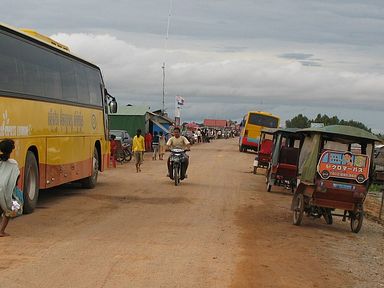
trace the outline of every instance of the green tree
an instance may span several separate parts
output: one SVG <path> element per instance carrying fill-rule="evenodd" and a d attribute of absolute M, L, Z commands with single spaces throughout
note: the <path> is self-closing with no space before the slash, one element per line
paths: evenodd
<path fill-rule="evenodd" d="M 325 114 L 323 115 L 319 113 L 314 119 L 309 119 L 301 114 L 298 115 L 289 120 L 286 121 L 286 127 L 289 128 L 305 128 L 310 127 L 311 123 L 323 123 L 325 127 L 326 126 L 333 125 L 345 125 L 355 127 L 371 132 L 371 131 L 372 130 L 362 123 L 354 120 L 348 120 L 340 119 L 336 116 L 329 117 L 329 116 Z"/>
<path fill-rule="evenodd" d="M 318 114 L 316 118 L 309 121 L 312 123 L 322 123 L 325 125 L 323 126 L 333 125 L 337 125 L 341 122 L 340 121 L 337 116 L 329 117 L 328 115 L 324 114 L 325 115 Z"/>
<path fill-rule="evenodd" d="M 367 131 L 371 132 L 371 129 L 367 127 L 367 126 L 362 123 L 357 121 L 351 120 L 345 121 L 347 120 L 341 120 L 340 123 L 340 125 L 346 125 L 355 127 L 360 128 Z"/>
<path fill-rule="evenodd" d="M 306 128 L 310 127 L 310 123 L 309 119 L 301 114 L 300 114 L 289 120 L 287 120 L 286 123 L 286 127 L 289 128 Z"/>

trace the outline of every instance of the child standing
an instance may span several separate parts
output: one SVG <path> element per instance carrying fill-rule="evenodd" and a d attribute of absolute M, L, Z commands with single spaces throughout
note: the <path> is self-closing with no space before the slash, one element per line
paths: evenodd
<path fill-rule="evenodd" d="M 162 131 L 160 131 L 159 142 L 159 159 L 162 160 L 163 160 L 163 159 L 165 152 L 165 147 L 166 143 L 165 136 L 164 136 Z"/>
<path fill-rule="evenodd" d="M 0 237 L 10 236 L 4 231 L 7 226 L 10 218 L 14 213 L 12 210 L 13 203 L 12 196 L 14 190 L 16 186 L 17 180 L 20 173 L 17 162 L 9 157 L 15 147 L 14 141 L 10 139 L 5 139 L 0 142 L 0 202 L 0 207 L 2 211 L 2 218 L 0 224 Z"/>
<path fill-rule="evenodd" d="M 152 139 L 152 144 L 153 154 L 152 159 L 155 160 L 157 159 L 157 156 L 159 152 L 159 136 L 157 131 L 155 131 L 154 134 L 153 141 Z M 160 160 L 160 157 L 159 158 Z"/>

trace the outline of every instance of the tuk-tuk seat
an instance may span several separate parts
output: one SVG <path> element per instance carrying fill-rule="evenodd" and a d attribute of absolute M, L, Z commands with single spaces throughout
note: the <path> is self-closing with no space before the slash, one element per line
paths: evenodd
<path fill-rule="evenodd" d="M 261 154 L 271 154 L 272 150 L 272 144 L 273 144 L 272 140 L 268 139 L 264 139 L 262 143 L 261 144 L 261 148 L 259 152 Z"/>
<path fill-rule="evenodd" d="M 297 166 L 295 165 L 283 163 L 279 163 L 277 167 L 277 170 L 276 174 L 278 178 L 281 177 L 286 178 L 284 179 L 291 178 L 296 178 L 297 174 Z"/>
<path fill-rule="evenodd" d="M 296 178 L 297 174 L 298 167 L 297 166 L 297 161 L 299 153 L 299 149 L 298 148 L 290 147 L 282 147 L 280 151 L 279 163 L 278 164 L 276 173 L 277 177 L 281 177 L 287 179 L 292 178 Z"/>
<path fill-rule="evenodd" d="M 282 147 L 280 152 L 279 163 L 280 164 L 288 164 L 293 165 L 296 167 L 297 165 L 299 153 L 299 149 L 298 148 L 290 147 Z"/>

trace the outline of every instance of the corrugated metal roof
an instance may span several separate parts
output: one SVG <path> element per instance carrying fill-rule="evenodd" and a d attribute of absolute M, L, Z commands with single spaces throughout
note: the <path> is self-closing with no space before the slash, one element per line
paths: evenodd
<path fill-rule="evenodd" d="M 170 123 L 171 125 L 173 122 L 174 121 L 170 118 L 164 115 L 161 115 L 157 113 L 151 112 L 147 112 L 151 115 L 155 117 L 161 118 L 162 119 Z"/>
<path fill-rule="evenodd" d="M 110 115 L 145 115 L 148 111 L 149 113 L 149 107 L 145 106 L 124 106 L 118 105 L 117 113 Z"/>

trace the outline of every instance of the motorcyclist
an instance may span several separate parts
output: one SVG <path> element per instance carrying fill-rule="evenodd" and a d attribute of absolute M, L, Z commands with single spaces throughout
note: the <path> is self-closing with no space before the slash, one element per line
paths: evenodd
<path fill-rule="evenodd" d="M 169 139 L 166 144 L 168 150 L 176 149 L 176 148 L 184 150 L 189 150 L 190 148 L 190 143 L 187 139 L 186 137 L 180 135 L 180 129 L 179 127 L 175 127 L 173 131 L 174 136 Z M 182 180 L 187 176 L 186 173 L 189 163 L 189 156 L 185 153 L 184 153 L 182 162 L 180 180 Z M 173 175 L 172 166 L 170 162 L 170 158 L 169 156 L 167 161 L 168 171 L 168 176 L 170 176 L 173 180 Z"/>

